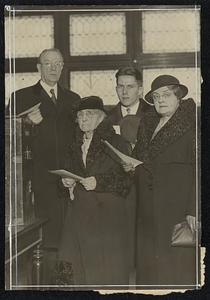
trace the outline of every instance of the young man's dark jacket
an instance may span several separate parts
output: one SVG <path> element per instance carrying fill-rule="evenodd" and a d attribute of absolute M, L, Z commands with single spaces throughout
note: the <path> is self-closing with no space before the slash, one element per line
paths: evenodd
<path fill-rule="evenodd" d="M 121 103 L 119 102 L 118 104 L 111 109 L 108 113 L 108 118 L 111 124 L 114 125 L 119 125 L 119 124 L 123 117 L 121 110 Z M 146 112 L 151 110 L 152 108 L 152 106 L 146 103 L 143 99 L 139 99 L 139 105 L 138 109 L 136 113 L 136 116 L 140 117 Z"/>

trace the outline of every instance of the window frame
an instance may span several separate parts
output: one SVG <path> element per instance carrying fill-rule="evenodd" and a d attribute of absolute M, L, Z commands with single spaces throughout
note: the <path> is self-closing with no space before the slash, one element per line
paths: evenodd
<path fill-rule="evenodd" d="M 124 66 L 131 65 L 135 66 L 141 71 L 145 69 L 165 68 L 196 67 L 195 62 L 197 62 L 197 67 L 200 67 L 200 52 L 156 53 L 143 53 L 142 44 L 142 11 L 124 11 L 126 20 L 126 37 L 127 49 L 126 54 L 114 55 L 99 55 L 77 56 L 71 56 L 69 49 L 69 16 L 75 14 L 97 14 L 107 12 L 102 8 L 113 8 L 113 6 L 99 7 L 101 11 L 93 12 L 89 6 L 84 6 L 82 7 L 88 11 L 80 11 L 81 7 L 73 7 L 79 10 L 77 11 L 61 11 L 63 6 L 59 6 L 60 12 L 56 6 L 40 6 L 42 11 L 16 11 L 15 16 L 27 16 L 50 15 L 54 18 L 54 43 L 55 47 L 60 49 L 63 55 L 65 64 L 60 80 L 61 85 L 67 88 L 72 88 L 69 86 L 70 80 L 70 71 L 77 71 L 100 70 L 106 70 L 117 69 Z M 30 57 L 28 58 L 15 58 L 15 69 L 17 73 L 33 72 L 37 72 L 36 63 L 37 65 L 37 57 Z M 152 10 L 158 7 L 160 9 L 172 9 L 176 8 L 180 10 L 180 6 L 164 6 L 152 6 Z M 10 65 L 9 59 L 5 59 L 5 73 L 9 73 Z M 115 6 L 115 10 L 110 12 L 122 12 L 121 7 L 117 8 Z M 181 9 L 194 8 L 194 6 L 181 6 Z M 151 10 L 151 6 L 145 6 L 144 9 L 145 9 Z M 128 6 L 123 6 L 123 9 L 130 8 L 129 4 Z M 16 7 L 19 9 L 26 9 L 26 7 Z M 71 8 L 68 6 L 64 6 L 65 9 Z M 49 11 L 54 9 L 58 11 Z M 13 64 L 13 58 L 10 62 Z M 36 10 L 40 7 L 36 6 Z M 33 10 L 33 6 L 29 8 Z M 10 67 L 13 69 L 13 65 Z"/>

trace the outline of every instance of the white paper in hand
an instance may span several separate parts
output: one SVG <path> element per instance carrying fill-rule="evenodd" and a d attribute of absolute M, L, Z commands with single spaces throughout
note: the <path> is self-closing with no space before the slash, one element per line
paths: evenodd
<path fill-rule="evenodd" d="M 84 179 L 84 178 L 68 171 L 63 169 L 58 169 L 60 170 L 49 170 L 49 172 L 53 174 L 58 175 L 63 178 L 71 178 L 77 180 L 75 181 L 79 181 L 83 179 Z"/>
<path fill-rule="evenodd" d="M 39 107 L 41 103 L 41 102 L 37 104 L 22 112 L 17 115 L 17 117 L 22 117 L 32 112 L 37 110 Z"/>
<path fill-rule="evenodd" d="M 108 146 L 110 150 L 112 150 L 121 160 L 123 162 L 127 164 L 131 164 L 135 167 L 141 164 L 143 164 L 143 162 L 129 156 L 124 154 L 124 153 L 121 152 L 109 143 L 108 141 L 104 140 L 104 144 Z"/>

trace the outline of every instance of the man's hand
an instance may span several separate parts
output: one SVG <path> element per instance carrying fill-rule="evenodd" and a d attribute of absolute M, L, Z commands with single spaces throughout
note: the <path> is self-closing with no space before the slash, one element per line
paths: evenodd
<path fill-rule="evenodd" d="M 76 183 L 76 181 L 74 179 L 70 178 L 62 178 L 62 182 L 65 187 L 70 188 L 74 187 Z"/>
<path fill-rule="evenodd" d="M 91 176 L 93 177 L 88 177 L 80 181 L 80 182 L 84 187 L 87 191 L 90 191 L 95 189 L 96 187 L 96 181 L 95 177 Z"/>
<path fill-rule="evenodd" d="M 39 107 L 38 109 L 32 112 L 27 115 L 27 119 L 29 119 L 32 123 L 36 125 L 40 123 L 43 119 L 42 115 L 41 114 Z"/>

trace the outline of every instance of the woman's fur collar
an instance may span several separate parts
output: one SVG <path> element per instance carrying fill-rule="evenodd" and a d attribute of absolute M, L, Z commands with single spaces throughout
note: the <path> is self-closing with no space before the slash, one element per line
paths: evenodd
<path fill-rule="evenodd" d="M 151 140 L 152 135 L 160 119 L 159 115 L 152 113 L 145 114 L 145 116 L 140 124 L 138 136 L 138 142 L 134 151 L 135 155 L 139 159 L 143 161 L 150 161 L 153 159 L 168 146 L 174 143 L 178 139 L 183 136 L 186 132 L 193 128 L 196 130 L 196 121 L 196 106 L 193 99 L 188 99 L 184 100 L 181 100 L 180 104 L 177 110 L 174 114 L 169 120 L 160 130 L 155 137 Z"/>

